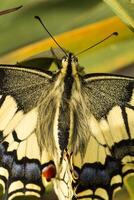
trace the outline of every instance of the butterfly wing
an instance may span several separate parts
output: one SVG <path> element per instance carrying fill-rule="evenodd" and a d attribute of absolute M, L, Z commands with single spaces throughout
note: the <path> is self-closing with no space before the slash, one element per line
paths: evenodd
<path fill-rule="evenodd" d="M 38 112 L 37 108 L 37 104 L 38 100 L 42 93 L 42 91 L 49 81 L 51 77 L 49 74 L 45 73 L 38 72 L 34 70 L 23 69 L 18 67 L 14 67 L 0 66 L 0 76 L 1 80 L 0 85 L 0 182 L 3 186 L 3 200 L 12 199 L 17 196 L 24 195 L 33 195 L 39 197 L 43 195 L 45 189 L 42 182 L 41 175 L 42 160 L 35 132 L 37 123 Z"/>
<path fill-rule="evenodd" d="M 74 171 L 77 177 L 73 182 L 73 188 L 75 192 L 74 199 L 90 199 L 111 200 L 114 192 L 122 186 L 124 177 L 134 172 L 134 97 L 133 93 L 134 83 L 134 79 L 131 78 L 101 74 L 94 74 L 92 75 L 86 75 L 81 78 L 81 92 L 77 93 L 73 93 L 72 101 L 72 105 L 74 121 L 74 137 L 72 140 L 72 144 L 74 155 L 73 159 Z"/>
<path fill-rule="evenodd" d="M 6 66 L 0 67 L 0 76 L 1 80 L 0 85 L 0 92 L 3 97 L 7 95 L 7 94 L 13 96 L 19 105 L 19 107 L 21 107 L 23 108 L 25 112 L 30 110 L 31 109 L 36 105 L 38 100 L 41 95 L 42 91 L 43 88 L 47 86 L 52 74 L 48 72 L 42 72 L 30 69 L 20 67 L 10 66 L 9 67 L 5 65 Z"/>

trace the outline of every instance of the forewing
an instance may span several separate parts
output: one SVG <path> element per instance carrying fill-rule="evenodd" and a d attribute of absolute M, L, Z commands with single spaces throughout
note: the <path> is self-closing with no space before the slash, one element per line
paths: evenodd
<path fill-rule="evenodd" d="M 50 79 L 50 75 L 43 73 L 38 72 L 34 70 L 29 70 L 13 67 L 7 67 L 3 66 L 5 67 L 0 67 L 0 75 L 1 79 L 0 86 L 0 182 L 3 186 L 3 200 L 12 199 L 17 196 L 24 195 L 32 195 L 36 196 L 40 199 L 43 194 L 45 189 L 43 185 L 41 175 L 42 165 L 41 160 L 42 160 L 36 134 L 35 134 L 37 123 L 38 113 L 37 104 L 38 100 Z"/>
<path fill-rule="evenodd" d="M 49 88 L 49 81 L 51 78 L 51 74 L 48 72 L 42 72 L 38 71 L 19 67 L 11 66 L 10 67 L 6 66 L 1 66 L 0 69 L 0 94 L 3 95 L 2 99 L 7 95 L 13 96 L 15 100 L 16 100 L 20 107 L 24 109 L 24 111 L 28 111 L 37 105 L 37 103 L 43 91 L 44 89 L 45 91 L 48 86 Z"/>
<path fill-rule="evenodd" d="M 73 108 L 74 114 L 74 134 L 77 139 L 74 151 L 75 155 L 73 159 L 75 173 L 76 171 L 79 178 L 74 181 L 73 185 L 76 195 L 76 199 L 93 199 L 108 200 L 112 199 L 114 191 L 122 186 L 124 177 L 134 172 L 134 98 L 133 94 L 134 82 L 133 78 L 108 75 L 93 74 L 80 77 L 81 83 L 81 93 L 79 103 L 74 94 L 73 103 L 77 109 Z M 79 113 L 79 110 L 83 111 L 83 114 Z"/>

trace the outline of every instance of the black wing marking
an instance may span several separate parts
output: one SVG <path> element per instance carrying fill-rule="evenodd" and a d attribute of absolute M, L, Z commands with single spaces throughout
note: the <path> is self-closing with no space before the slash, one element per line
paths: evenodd
<path fill-rule="evenodd" d="M 84 105 L 82 109 L 84 108 L 83 112 L 84 114 L 82 119 L 79 119 L 79 113 L 75 109 L 75 127 L 76 127 L 74 131 L 78 133 L 79 138 L 81 133 L 85 134 L 85 140 L 81 137 L 83 140 L 83 144 L 79 143 L 84 148 L 81 148 L 81 153 L 82 157 L 81 161 L 77 159 L 78 155 L 78 150 L 76 150 L 76 154 L 73 159 L 74 166 L 74 170 L 79 174 L 79 178 L 73 183 L 73 187 L 75 192 L 74 199 L 88 199 L 113 200 L 113 194 L 116 190 L 122 186 L 124 177 L 129 174 L 134 173 L 134 95 L 133 91 L 134 85 L 134 78 L 116 76 L 102 74 L 94 74 L 92 75 L 87 75 L 81 79 L 81 96 L 82 100 L 79 104 Z M 88 118 L 88 126 L 83 127 L 82 125 Z M 77 121 L 82 123 L 77 130 Z M 84 142 L 87 140 L 89 142 Z"/>

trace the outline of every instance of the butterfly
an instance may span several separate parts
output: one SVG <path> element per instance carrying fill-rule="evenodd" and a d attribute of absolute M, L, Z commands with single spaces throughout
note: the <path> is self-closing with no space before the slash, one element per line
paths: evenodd
<path fill-rule="evenodd" d="M 134 78 L 116 75 L 106 74 L 89 74 L 83 75 L 80 71 L 77 57 L 71 53 L 67 53 L 62 59 L 61 67 L 55 72 L 47 71 L 43 68 L 37 69 L 33 69 L 26 67 L 3 65 L 0 66 L 0 161 L 0 183 L 3 187 L 3 200 L 10 200 L 17 196 L 26 195 L 33 195 L 40 199 L 42 198 L 45 192 L 45 188 L 50 181 L 53 183 L 54 188 L 59 200 L 76 200 L 83 199 L 112 200 L 115 192 L 118 189 L 123 185 L 123 180 L 129 175 L 134 172 L 134 98 L 133 94 L 134 82 Z"/>

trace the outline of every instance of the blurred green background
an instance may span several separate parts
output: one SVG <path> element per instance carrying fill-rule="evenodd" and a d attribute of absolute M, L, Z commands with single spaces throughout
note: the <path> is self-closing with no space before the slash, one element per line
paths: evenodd
<path fill-rule="evenodd" d="M 20 46 L 28 44 L 34 41 L 38 41 L 40 39 L 48 38 L 49 36 L 45 31 L 43 32 L 42 28 L 39 24 L 34 18 L 35 15 L 39 15 L 45 22 L 50 32 L 54 35 L 62 33 L 73 29 L 79 27 L 105 19 L 105 18 L 113 16 L 113 12 L 110 10 L 106 4 L 99 0 L 84 0 L 84 4 L 79 0 L 38 0 L 39 1 L 32 0 L 28 1 L 22 0 L 18 1 L 12 0 L 13 1 L 7 0 L 5 1 L 3 0 L 0 5 L 0 10 L 5 9 L 9 7 L 15 7 L 21 5 L 25 6 L 19 11 L 9 15 L 1 16 L 0 24 L 1 30 L 0 44 L 1 46 L 0 51 L 0 55 Z M 13 38 L 14 35 L 14 40 Z"/>
<path fill-rule="evenodd" d="M 6 59 L 2 59 L 4 55 L 6 55 L 10 52 L 21 47 L 24 47 L 29 44 L 33 44 L 42 39 L 49 38 L 48 34 L 43 29 L 37 20 L 33 19 L 35 15 L 39 15 L 44 21 L 49 30 L 53 36 L 66 33 L 66 39 L 58 39 L 58 43 L 66 49 L 75 53 L 94 44 L 105 37 L 113 31 L 118 31 L 119 35 L 116 39 L 115 36 L 102 44 L 79 56 L 79 62 L 85 67 L 87 72 L 101 72 L 99 71 L 108 72 L 124 67 L 133 63 L 134 59 L 133 53 L 134 47 L 134 39 L 133 34 L 125 24 L 123 24 L 113 11 L 113 7 L 108 6 L 103 0 L 85 0 L 82 2 L 79 0 L 37 0 L 39 1 L 31 0 L 28 1 L 24 0 L 16 1 L 18 0 L 3 0 L 0 4 L 0 10 L 23 5 L 23 9 L 7 15 L 0 16 L 0 27 L 1 31 L 0 44 L 0 58 L 1 63 L 14 63 L 21 60 L 20 58 L 24 59 L 36 54 L 50 49 L 51 46 L 55 46 L 52 41 L 43 47 L 43 43 L 40 43 L 40 50 L 35 52 L 36 47 L 33 48 L 32 53 L 27 52 L 27 55 L 23 56 L 24 49 L 15 57 L 11 59 L 7 56 Z M 134 12 L 134 4 L 130 4 L 130 0 L 118 0 L 123 9 L 133 18 Z M 73 31 L 76 33 L 72 37 L 67 33 Z M 122 18 L 122 10 L 119 8 L 114 10 L 119 10 L 118 15 L 121 13 Z M 80 33 L 77 29 L 81 30 L 83 28 L 85 29 Z M 106 21 L 111 19 L 111 22 Z M 117 2 L 115 0 L 111 2 Z"/>
<path fill-rule="evenodd" d="M 19 62 L 32 56 L 37 56 L 51 57 L 50 48 L 56 46 L 43 29 L 37 20 L 33 19 L 35 15 L 39 15 L 45 23 L 51 34 L 55 37 L 62 47 L 72 52 L 76 53 L 96 43 L 104 38 L 109 34 L 117 30 L 120 36 L 111 38 L 107 41 L 79 56 L 80 65 L 85 67 L 85 72 L 115 72 L 121 74 L 134 75 L 133 65 L 134 67 L 134 38 L 133 27 L 130 28 L 130 24 L 133 24 L 134 16 L 134 4 L 131 4 L 132 1 L 126 0 L 117 0 L 108 1 L 109 5 L 105 2 L 101 0 L 41 0 L 18 0 L 1 0 L 0 5 L 0 11 L 18 6 L 23 5 L 23 8 L 13 13 L 0 16 L 0 63 L 4 63 L 9 64 Z M 134 199 L 133 190 L 133 180 L 126 183 L 129 193 L 124 189 L 115 195 L 115 200 L 127 200 Z M 51 191 L 48 191 L 46 199 L 54 199 Z"/>

